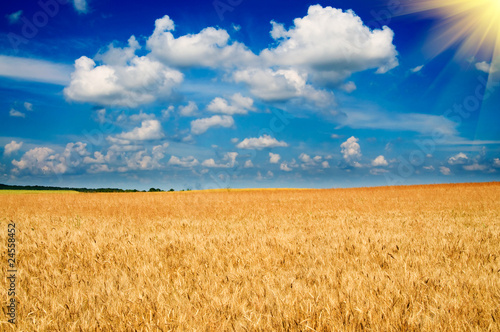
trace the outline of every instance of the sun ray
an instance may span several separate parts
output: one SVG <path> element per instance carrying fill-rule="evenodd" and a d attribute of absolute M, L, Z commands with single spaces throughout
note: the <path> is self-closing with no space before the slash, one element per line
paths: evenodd
<path fill-rule="evenodd" d="M 413 0 L 405 4 L 405 14 L 414 14 L 419 13 L 433 17 L 441 20 L 435 31 L 432 42 L 430 44 L 435 53 L 440 53 L 454 45 L 458 45 L 458 54 L 465 56 L 477 56 L 495 58 L 494 53 L 498 51 L 498 45 L 500 41 L 500 0 Z"/>

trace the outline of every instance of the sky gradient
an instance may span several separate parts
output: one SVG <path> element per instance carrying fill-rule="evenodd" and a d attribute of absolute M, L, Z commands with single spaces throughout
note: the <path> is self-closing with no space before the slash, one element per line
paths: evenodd
<path fill-rule="evenodd" d="M 326 188 L 487 181 L 498 181 L 500 169 L 500 83 L 500 67 L 492 52 L 483 49 L 467 52 L 459 39 L 444 48 L 436 47 L 443 20 L 436 15 L 409 13 L 403 1 L 302 1 L 298 2 L 231 0 L 173 2 L 127 1 L 43 0 L 39 2 L 9 2 L 2 5 L 0 19 L 0 183 L 87 187 L 190 189 L 264 187 Z"/>

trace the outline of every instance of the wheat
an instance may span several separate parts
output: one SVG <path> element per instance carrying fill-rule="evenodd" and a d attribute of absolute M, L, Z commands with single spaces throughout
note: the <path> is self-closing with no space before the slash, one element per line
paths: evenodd
<path fill-rule="evenodd" d="M 36 331 L 141 330 L 215 330 L 406 331 L 500 331 L 500 183 L 330 190 L 225 190 L 213 192 L 85 194 L 77 193 L 0 195 L 0 243 L 6 249 L 8 220 L 16 222 L 18 247 L 17 326 L 8 323 L 4 303 L 0 330 Z M 7 281 L 3 277 L 0 298 L 7 299 Z"/>

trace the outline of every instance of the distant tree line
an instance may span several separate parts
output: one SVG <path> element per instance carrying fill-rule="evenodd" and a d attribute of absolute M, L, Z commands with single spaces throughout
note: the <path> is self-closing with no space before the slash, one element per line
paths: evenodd
<path fill-rule="evenodd" d="M 30 186 L 10 185 L 0 184 L 0 190 L 38 190 L 61 191 L 74 191 L 88 193 L 94 193 L 105 192 L 109 193 L 120 192 L 147 192 L 144 190 L 142 191 L 134 189 L 125 189 L 127 190 L 116 188 L 80 188 L 64 187 L 42 186 Z M 158 188 L 150 188 L 148 192 L 163 192 L 165 191 Z M 170 189 L 169 192 L 175 191 L 174 189 Z"/>

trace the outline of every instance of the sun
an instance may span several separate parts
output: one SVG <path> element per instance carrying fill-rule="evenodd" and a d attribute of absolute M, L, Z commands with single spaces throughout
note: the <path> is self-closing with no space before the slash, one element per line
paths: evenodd
<path fill-rule="evenodd" d="M 409 0 L 406 5 L 406 13 L 423 13 L 440 19 L 436 29 L 433 33 L 431 45 L 434 51 L 439 53 L 455 45 L 458 45 L 458 53 L 465 56 L 474 56 L 479 55 L 496 58 L 500 55 L 500 0 Z"/>

